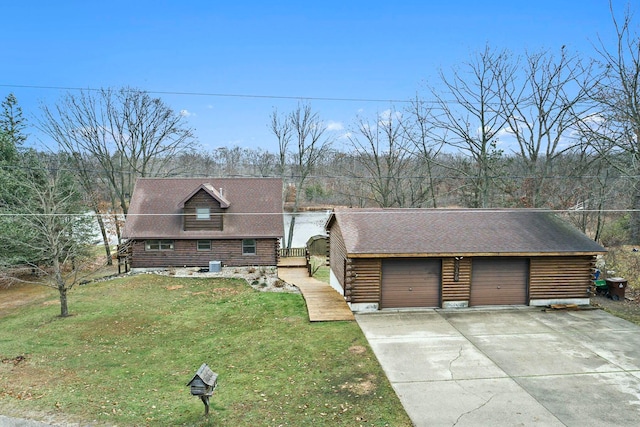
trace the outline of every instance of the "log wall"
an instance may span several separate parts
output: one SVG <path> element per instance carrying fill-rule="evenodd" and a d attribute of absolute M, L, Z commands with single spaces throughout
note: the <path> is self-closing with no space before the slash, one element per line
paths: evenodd
<path fill-rule="evenodd" d="M 585 298 L 589 297 L 589 291 L 591 284 L 591 269 L 593 265 L 594 258 L 590 256 L 584 257 L 534 257 L 530 259 L 529 297 L 531 300 L 540 299 L 567 298 Z"/>
<path fill-rule="evenodd" d="M 145 240 L 137 240 L 133 242 L 131 249 L 131 268 L 188 267 L 209 267 L 209 261 L 221 261 L 223 266 L 272 266 L 277 265 L 277 252 L 279 245 L 278 239 L 256 239 L 256 255 L 242 255 L 242 239 L 231 239 L 227 240 L 211 240 L 211 251 L 197 251 L 197 240 L 174 240 L 174 249 L 167 251 L 145 251 Z"/>
<path fill-rule="evenodd" d="M 220 203 L 203 190 L 200 190 L 190 199 L 185 203 L 183 220 L 184 230 L 223 230 L 223 215 L 224 209 L 220 208 Z M 210 220 L 200 220 L 196 219 L 196 208 L 203 208 L 207 206 L 210 210 Z"/>
<path fill-rule="evenodd" d="M 349 295 L 351 303 L 376 303 L 380 302 L 381 294 L 381 259 L 352 259 L 347 262 L 347 283 L 345 289 L 345 296 Z"/>
<path fill-rule="evenodd" d="M 455 258 L 444 258 L 442 261 L 442 302 L 463 301 L 469 301 L 470 297 L 471 277 L 471 272 L 472 258 L 467 257 L 458 260 L 458 281 L 455 280 Z"/>
<path fill-rule="evenodd" d="M 343 289 L 345 289 L 346 259 L 346 248 L 339 225 L 335 220 L 328 231 L 329 251 L 329 265 L 331 270 L 338 280 Z M 345 297 L 347 297 L 347 301 L 349 301 L 348 297 L 345 292 Z"/>

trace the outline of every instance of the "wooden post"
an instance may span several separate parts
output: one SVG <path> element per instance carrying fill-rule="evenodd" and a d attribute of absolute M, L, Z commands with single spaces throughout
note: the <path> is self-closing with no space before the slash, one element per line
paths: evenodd
<path fill-rule="evenodd" d="M 209 402 L 209 395 L 202 395 L 200 397 L 205 406 L 205 416 L 208 416 L 209 412 L 210 405 Z"/>

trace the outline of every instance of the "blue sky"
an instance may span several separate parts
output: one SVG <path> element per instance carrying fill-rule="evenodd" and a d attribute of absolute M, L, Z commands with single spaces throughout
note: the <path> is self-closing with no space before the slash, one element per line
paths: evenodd
<path fill-rule="evenodd" d="M 404 100 L 426 93 L 425 84 L 436 85 L 438 70 L 461 64 L 488 45 L 497 49 L 507 48 L 517 54 L 544 48 L 557 53 L 561 46 L 592 57 L 599 37 L 607 44 L 614 42 L 608 0 L 470 1 L 296 1 L 136 1 L 34 1 L 3 2 L 0 32 L 0 98 L 14 92 L 28 120 L 35 121 L 40 103 L 53 105 L 66 91 L 44 87 L 92 88 L 129 86 L 153 92 L 199 93 L 204 95 L 157 94 L 176 111 L 184 111 L 201 144 L 207 149 L 233 145 L 274 150 L 278 145 L 268 129 L 269 116 L 275 107 L 284 113 L 293 109 L 298 101 L 279 97 Z M 390 107 L 390 101 L 311 100 L 312 107 L 340 133 L 353 128 L 358 115 L 369 119 Z M 614 0 L 614 7 L 621 16 L 627 1 Z M 48 141 L 34 129 L 28 129 L 33 140 Z M 628 3 L 639 20 L 637 0 Z M 248 95 L 261 97 L 229 97 L 210 94 Z"/>

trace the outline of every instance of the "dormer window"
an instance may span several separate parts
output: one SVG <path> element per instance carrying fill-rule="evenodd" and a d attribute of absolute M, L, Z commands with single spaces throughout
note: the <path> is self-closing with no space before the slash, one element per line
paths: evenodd
<path fill-rule="evenodd" d="M 206 184 L 202 184 L 181 201 L 178 207 L 182 209 L 183 215 L 183 231 L 189 231 L 202 230 L 223 231 L 224 227 L 224 213 L 229 207 L 229 202 L 216 190 L 210 185 Z"/>
<path fill-rule="evenodd" d="M 199 220 L 209 220 L 210 218 L 210 208 L 208 207 L 200 207 L 196 208 L 196 219 Z"/>

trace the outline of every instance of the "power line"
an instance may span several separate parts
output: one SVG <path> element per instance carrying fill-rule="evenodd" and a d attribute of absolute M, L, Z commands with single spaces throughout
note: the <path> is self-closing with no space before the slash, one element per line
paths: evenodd
<path fill-rule="evenodd" d="M 219 97 L 257 99 L 280 99 L 305 101 L 303 100 L 322 101 L 351 102 L 370 102 L 409 103 L 414 102 L 410 100 L 392 99 L 360 98 L 325 97 L 303 96 L 271 95 L 243 94 L 231 93 L 209 92 L 194 92 L 172 91 L 146 90 L 140 90 L 148 94 L 169 95 L 192 96 Z M 98 92 L 104 89 L 93 88 L 89 87 L 85 88 L 78 87 L 27 85 L 0 84 L 0 87 L 32 89 L 77 91 Z M 122 89 L 126 91 L 136 91 L 136 89 Z M 436 103 L 436 101 L 422 101 L 420 102 Z"/>
<path fill-rule="evenodd" d="M 340 175 L 334 174 L 330 175 L 326 174 L 310 174 L 306 178 L 317 179 L 347 179 L 360 180 L 387 179 L 391 178 L 399 180 L 442 180 L 446 179 L 459 180 L 480 179 L 481 177 L 470 175 L 410 175 L 404 176 L 384 175 L 376 176 L 372 175 L 368 176 Z M 191 175 L 184 175 L 180 173 L 164 176 L 147 176 L 138 178 L 153 179 L 210 179 L 214 180 L 232 178 L 253 178 L 257 179 L 266 178 L 283 178 L 280 174 L 259 175 L 235 173 L 220 176 L 205 174 Z M 482 178 L 491 179 L 549 179 L 553 180 L 568 179 L 597 179 L 604 177 L 597 175 L 553 175 L 547 176 L 525 175 L 493 175 Z M 105 174 L 105 171 L 101 169 L 96 169 L 61 167 L 45 167 L 43 168 L 20 165 L 0 165 L 0 169 L 30 171 L 51 170 L 71 172 L 88 172 L 98 174 Z M 612 180 L 621 179 L 640 179 L 640 175 L 625 175 L 621 174 L 608 178 Z M 124 175 L 137 174 L 138 171 L 114 169 L 112 172 L 117 175 Z M 289 174 L 284 177 L 284 181 L 291 179 L 299 179 L 301 175 Z M 246 166 L 248 169 L 252 166 Z"/>
<path fill-rule="evenodd" d="M 394 214 L 392 215 L 405 214 L 414 214 L 418 211 L 424 211 L 428 210 L 439 215 L 444 215 L 448 213 L 464 213 L 473 214 L 481 212 L 484 213 L 495 213 L 509 211 L 529 211 L 555 213 L 625 213 L 640 212 L 640 209 L 556 209 L 534 208 L 400 208 L 396 207 L 394 208 L 355 208 L 352 210 L 348 210 L 349 215 Z M 126 215 L 122 213 L 102 213 L 98 214 L 92 213 L 67 214 L 63 213 L 0 213 L 0 217 L 22 216 L 51 217 L 83 217 L 87 216 L 92 217 L 98 216 L 112 219 L 116 217 L 120 219 L 131 217 L 163 217 L 170 216 L 175 217 L 194 216 L 194 214 L 180 213 L 157 213 L 153 214 L 129 213 Z M 294 213 L 284 212 L 263 212 L 241 213 L 225 213 L 224 216 L 255 216 L 294 215 Z M 295 215 L 300 216 L 322 212 L 327 212 L 332 210 L 326 209 L 321 211 L 296 212 Z"/>

